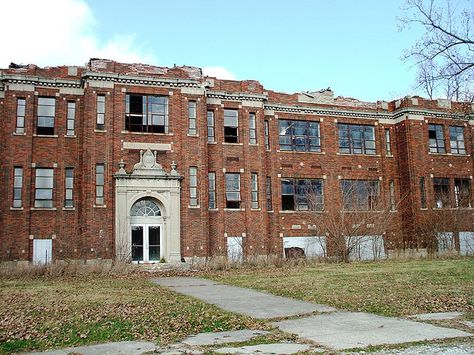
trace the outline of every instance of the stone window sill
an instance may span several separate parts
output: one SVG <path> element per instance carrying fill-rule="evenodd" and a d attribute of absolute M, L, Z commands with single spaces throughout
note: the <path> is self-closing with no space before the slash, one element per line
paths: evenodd
<path fill-rule="evenodd" d="M 26 132 L 22 133 L 14 132 L 11 134 L 14 136 L 26 136 Z"/>
<path fill-rule="evenodd" d="M 289 210 L 280 210 L 279 213 L 282 214 L 287 214 L 304 213 L 325 213 L 325 211 L 323 210 L 307 210 L 303 211 L 295 210 L 297 211 Z"/>
<path fill-rule="evenodd" d="M 36 211 L 56 211 L 57 209 L 53 207 L 54 208 L 43 208 L 37 207 L 33 207 L 29 210 Z"/>
<path fill-rule="evenodd" d="M 208 211 L 210 211 L 215 212 L 219 210 L 218 208 L 211 208 L 213 209 L 209 208 Z"/>
<path fill-rule="evenodd" d="M 65 138 L 77 138 L 77 135 L 64 135 Z"/>
<path fill-rule="evenodd" d="M 222 145 L 237 146 L 243 146 L 243 143 L 234 143 L 226 142 L 222 142 Z"/>
<path fill-rule="evenodd" d="M 94 203 L 93 207 L 96 208 L 105 208 L 108 206 L 104 205 L 95 205 Z"/>
<path fill-rule="evenodd" d="M 381 157 L 381 155 L 379 154 L 361 154 L 347 153 L 343 153 L 337 152 L 336 155 L 345 156 L 355 156 L 372 157 Z"/>
<path fill-rule="evenodd" d="M 200 207 L 200 205 L 193 206 L 189 205 L 188 204 L 188 208 L 193 209 L 199 209 Z"/>
<path fill-rule="evenodd" d="M 174 134 L 172 133 L 163 133 L 145 132 L 139 132 L 125 131 L 121 131 L 122 134 L 142 135 L 149 135 L 166 136 L 174 136 Z"/>
<path fill-rule="evenodd" d="M 199 134 L 189 134 L 188 132 L 187 136 L 189 137 L 193 137 L 198 138 L 199 136 Z"/>
<path fill-rule="evenodd" d="M 210 144 L 215 145 L 218 143 L 215 141 L 213 142 L 207 142 L 207 144 Z"/>
<path fill-rule="evenodd" d="M 309 151 L 301 151 L 281 150 L 277 150 L 278 153 L 288 153 L 305 154 L 326 154 L 326 152 L 322 151 L 323 152 Z"/>
<path fill-rule="evenodd" d="M 238 208 L 240 209 L 232 208 L 224 208 L 224 211 L 234 212 L 245 211 L 245 208 Z"/>
<path fill-rule="evenodd" d="M 53 135 L 47 135 L 37 134 L 33 134 L 33 137 L 48 138 L 58 138 L 58 135 L 57 134 Z"/>
<path fill-rule="evenodd" d="M 99 133 L 107 133 L 107 130 L 98 129 L 94 129 L 94 132 Z"/>
<path fill-rule="evenodd" d="M 75 207 L 63 207 L 62 210 L 65 211 L 74 211 L 76 210 Z"/>
<path fill-rule="evenodd" d="M 261 208 L 251 208 L 250 211 L 261 211 Z"/>
<path fill-rule="evenodd" d="M 21 211 L 25 209 L 22 207 L 10 207 L 10 210 L 15 211 Z"/>

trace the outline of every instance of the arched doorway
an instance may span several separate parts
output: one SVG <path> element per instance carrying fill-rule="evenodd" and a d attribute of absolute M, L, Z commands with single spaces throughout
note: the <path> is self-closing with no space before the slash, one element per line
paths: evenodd
<path fill-rule="evenodd" d="M 162 233 L 162 219 L 161 210 L 156 200 L 148 197 L 137 200 L 132 206 L 130 210 L 131 246 L 131 256 L 132 262 L 139 263 L 148 263 L 159 262 L 163 256 Z"/>

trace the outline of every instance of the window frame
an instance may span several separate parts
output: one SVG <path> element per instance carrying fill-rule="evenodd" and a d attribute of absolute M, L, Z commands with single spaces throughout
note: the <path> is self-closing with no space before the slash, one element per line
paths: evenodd
<path fill-rule="evenodd" d="M 217 209 L 216 187 L 216 173 L 214 172 L 209 172 L 208 175 L 208 208 L 211 209 Z"/>
<path fill-rule="evenodd" d="M 281 178 L 281 211 L 324 211 L 324 181 L 320 178 Z M 308 197 L 308 185 L 315 192 L 314 197 L 315 201 L 311 201 L 311 198 Z M 288 188 L 284 188 L 285 184 Z"/>
<path fill-rule="evenodd" d="M 355 124 L 345 123 L 337 123 L 338 139 L 339 154 L 369 155 L 376 155 L 377 153 L 375 129 L 374 125 Z M 369 133 L 374 139 L 368 139 L 371 137 L 366 137 Z M 358 131 L 360 134 L 360 138 L 357 138 Z M 347 147 L 341 142 L 346 142 Z M 345 131 L 347 133 L 340 134 Z M 370 147 L 371 144 L 374 147 Z"/>
<path fill-rule="evenodd" d="M 104 130 L 105 128 L 106 103 L 106 95 L 104 94 L 98 94 L 96 98 L 96 129 L 99 130 Z"/>
<path fill-rule="evenodd" d="M 289 119 L 278 119 L 279 137 L 279 147 L 280 151 L 309 152 L 321 152 L 321 142 L 320 121 Z M 317 135 L 311 135 L 312 130 L 316 130 Z M 315 128 L 311 126 L 315 124 Z M 298 131 L 302 129 L 304 131 Z M 317 143 L 313 143 L 314 140 Z"/>
<path fill-rule="evenodd" d="M 269 151 L 271 149 L 270 145 L 269 128 L 269 120 L 264 120 L 264 132 L 265 146 L 265 150 Z"/>
<path fill-rule="evenodd" d="M 66 136 L 75 136 L 75 130 L 76 110 L 76 102 L 74 101 L 67 101 L 66 107 L 67 111 L 66 128 Z"/>
<path fill-rule="evenodd" d="M 188 135 L 197 136 L 197 101 L 193 100 L 189 100 L 188 103 Z"/>
<path fill-rule="evenodd" d="M 365 179 L 342 179 L 340 182 L 340 188 L 342 200 L 343 211 L 377 211 L 378 204 L 381 196 L 380 185 L 381 185 L 379 180 Z M 347 186 L 349 190 L 346 189 Z"/>
<path fill-rule="evenodd" d="M 37 103 L 37 110 L 36 133 L 37 135 L 54 136 L 55 134 L 55 125 L 56 103 L 56 97 L 39 96 Z M 52 115 L 48 111 L 47 107 L 52 108 Z M 45 110 L 45 114 L 43 114 L 42 110 Z M 47 102 L 52 103 L 54 104 L 47 104 Z M 40 121 L 44 120 L 44 122 Z"/>
<path fill-rule="evenodd" d="M 16 134 L 25 134 L 25 130 L 26 122 L 25 123 L 26 115 L 26 98 L 20 97 L 18 97 L 17 100 L 16 112 L 15 131 Z"/>
<path fill-rule="evenodd" d="M 433 189 L 434 204 L 434 208 L 438 209 L 451 208 L 451 192 L 450 179 L 446 177 L 433 177 L 432 181 Z"/>
<path fill-rule="evenodd" d="M 454 186 L 455 208 L 472 208 L 471 193 L 471 178 L 454 178 Z M 463 184 L 467 185 L 467 189 L 463 189 Z"/>
<path fill-rule="evenodd" d="M 385 141 L 386 155 L 389 156 L 394 156 L 392 155 L 391 142 L 391 131 L 389 128 L 385 128 L 384 130 L 385 136 Z"/>
<path fill-rule="evenodd" d="M 390 206 L 390 211 L 395 211 L 397 210 L 396 205 L 396 200 L 395 187 L 394 180 L 390 180 L 389 183 L 389 188 Z"/>
<path fill-rule="evenodd" d="M 198 170 L 196 166 L 190 166 L 189 169 L 189 205 L 192 207 L 197 207 L 199 206 L 198 193 Z"/>
<path fill-rule="evenodd" d="M 64 208 L 74 208 L 74 168 L 70 167 L 66 167 L 65 170 L 65 179 L 64 188 L 65 186 L 64 195 Z"/>
<path fill-rule="evenodd" d="M 128 132 L 144 133 L 169 134 L 169 96 L 161 95 L 150 95 L 135 93 L 129 93 L 125 95 L 125 130 Z M 135 108 L 141 106 L 141 113 L 131 112 L 131 107 Z M 156 121 L 163 121 L 163 124 L 152 124 Z M 138 99 L 139 96 L 142 104 L 138 105 Z M 132 103 L 132 96 L 137 102 Z M 142 121 L 139 124 L 138 121 Z"/>
<path fill-rule="evenodd" d="M 215 135 L 215 122 L 214 111 L 212 110 L 208 110 L 207 113 L 207 142 L 210 143 L 214 143 L 216 142 Z"/>
<path fill-rule="evenodd" d="M 23 206 L 22 200 L 23 184 L 24 177 L 23 176 L 23 167 L 19 166 L 15 166 L 13 170 L 13 192 L 12 207 L 15 208 L 22 208 Z"/>
<path fill-rule="evenodd" d="M 241 209 L 241 178 L 240 173 L 225 173 L 226 191 L 225 189 L 226 203 L 226 209 Z M 236 187 L 232 186 L 231 183 L 236 183 L 234 182 L 238 183 Z M 237 196 L 234 199 L 229 197 L 233 195 Z"/>
<path fill-rule="evenodd" d="M 444 125 L 440 124 L 428 123 L 428 147 L 430 153 L 441 154 L 446 154 L 446 147 L 444 139 Z M 441 136 L 438 136 L 440 132 Z M 433 136 L 434 131 L 434 138 Z"/>
<path fill-rule="evenodd" d="M 98 206 L 104 206 L 105 204 L 105 164 L 103 163 L 96 163 L 95 168 L 95 205 Z M 101 170 L 103 171 L 98 171 Z"/>
<path fill-rule="evenodd" d="M 259 207 L 259 200 L 258 191 L 259 193 L 258 184 L 258 173 L 252 171 L 251 176 L 251 209 L 258 209 Z"/>
<path fill-rule="evenodd" d="M 257 124 L 256 113 L 254 112 L 250 112 L 249 115 L 249 144 L 252 145 L 256 145 L 258 144 L 257 133 Z"/>
<path fill-rule="evenodd" d="M 449 126 L 450 142 L 450 149 L 452 154 L 459 155 L 466 155 L 465 137 L 464 132 L 464 127 L 462 126 Z M 453 133 L 455 133 L 454 140 L 453 137 Z M 461 135 L 462 139 L 458 139 Z M 457 132 L 452 132 L 455 131 Z"/>
<path fill-rule="evenodd" d="M 35 170 L 35 196 L 34 208 L 41 208 L 52 209 L 54 206 L 54 168 L 46 168 L 37 167 Z M 42 196 L 44 194 L 46 198 Z"/>
<path fill-rule="evenodd" d="M 268 176 L 266 178 L 266 197 L 267 207 L 267 211 L 273 211 L 273 207 L 272 190 L 271 178 L 272 177 Z"/>
<path fill-rule="evenodd" d="M 237 144 L 239 143 L 239 109 L 224 109 L 224 143 Z M 237 123 L 228 124 L 225 120 L 233 120 L 235 119 Z M 232 113 L 232 115 L 229 114 Z"/>

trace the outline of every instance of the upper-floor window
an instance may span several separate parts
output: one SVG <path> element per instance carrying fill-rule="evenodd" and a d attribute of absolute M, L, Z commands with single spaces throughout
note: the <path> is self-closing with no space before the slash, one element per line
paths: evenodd
<path fill-rule="evenodd" d="M 344 210 L 378 210 L 379 197 L 380 193 L 378 180 L 341 180 L 340 183 L 343 201 L 343 206 Z"/>
<path fill-rule="evenodd" d="M 76 107 L 76 103 L 72 101 L 68 101 L 70 102 L 67 102 L 67 127 L 66 135 L 69 136 L 74 136 L 75 134 L 75 123 Z"/>
<path fill-rule="evenodd" d="M 433 185 L 435 205 L 436 208 L 443 208 L 450 207 L 451 203 L 450 202 L 450 189 L 449 178 L 433 178 Z"/>
<path fill-rule="evenodd" d="M 209 205 L 209 209 L 215 209 L 217 208 L 216 197 L 216 173 L 214 172 L 209 172 L 208 181 Z"/>
<path fill-rule="evenodd" d="M 215 130 L 214 115 L 214 111 L 210 110 L 208 111 L 207 112 L 207 139 L 208 143 L 214 143 L 215 141 Z"/>
<path fill-rule="evenodd" d="M 104 196 L 105 174 L 105 166 L 102 162 L 101 164 L 96 164 L 96 168 L 95 172 L 96 178 L 96 188 L 95 201 L 95 205 L 104 205 Z"/>
<path fill-rule="evenodd" d="M 64 207 L 66 208 L 70 208 L 74 207 L 73 198 L 74 175 L 74 169 L 72 168 L 66 168 L 65 171 L 65 188 Z"/>
<path fill-rule="evenodd" d="M 40 208 L 53 208 L 53 193 L 54 177 L 53 179 L 54 170 L 51 168 L 36 168 L 35 185 L 35 207 Z"/>
<path fill-rule="evenodd" d="M 269 122 L 270 121 L 266 120 L 264 122 L 264 132 L 265 144 L 265 148 L 266 150 L 270 150 L 270 146 L 269 129 Z"/>
<path fill-rule="evenodd" d="M 105 101 L 105 95 L 97 95 L 97 109 L 96 128 L 102 131 L 105 127 L 105 114 L 106 110 Z"/>
<path fill-rule="evenodd" d="M 258 195 L 258 174 L 256 173 L 251 173 L 251 208 L 253 209 L 257 209 L 259 208 Z"/>
<path fill-rule="evenodd" d="M 42 135 L 54 135 L 55 117 L 55 102 L 56 102 L 55 98 L 43 97 L 38 97 L 37 118 L 37 126 L 36 133 Z"/>
<path fill-rule="evenodd" d="M 256 117 L 255 113 L 249 113 L 249 144 L 257 144 L 257 134 Z"/>
<path fill-rule="evenodd" d="M 460 207 L 468 208 L 471 207 L 471 194 L 470 179 L 466 178 L 455 178 L 454 181 L 455 202 L 455 206 L 459 208 Z"/>
<path fill-rule="evenodd" d="M 302 211 L 313 210 L 323 210 L 323 183 L 322 179 L 299 179 L 285 178 L 281 180 L 282 206 L 282 210 Z"/>
<path fill-rule="evenodd" d="M 197 135 L 196 118 L 196 101 L 188 101 L 188 134 L 191 135 Z"/>
<path fill-rule="evenodd" d="M 126 130 L 135 132 L 168 133 L 168 97 L 164 96 L 150 96 L 135 94 L 127 94 L 126 97 L 126 123 L 125 121 Z"/>
<path fill-rule="evenodd" d="M 375 131 L 374 126 L 363 125 L 347 124 L 338 123 L 339 153 L 358 154 L 365 154 L 372 155 L 376 154 L 375 139 Z"/>
<path fill-rule="evenodd" d="M 197 167 L 190 167 L 189 170 L 189 179 L 190 199 L 190 206 L 198 206 L 198 202 L 197 183 Z"/>
<path fill-rule="evenodd" d="M 280 150 L 287 151 L 297 151 L 320 152 L 321 148 L 319 122 L 311 121 L 283 120 L 279 120 L 279 140 Z"/>
<path fill-rule="evenodd" d="M 14 174 L 13 195 L 13 207 L 16 208 L 21 208 L 22 206 L 22 196 L 23 174 L 23 168 L 21 167 L 14 167 Z"/>
<path fill-rule="evenodd" d="M 238 132 L 238 110 L 226 109 L 224 111 L 224 142 L 231 143 L 239 143 Z"/>
<path fill-rule="evenodd" d="M 225 173 L 226 183 L 226 208 L 239 209 L 241 201 L 240 184 L 240 173 Z"/>
<path fill-rule="evenodd" d="M 450 141 L 451 153 L 454 154 L 466 154 L 465 144 L 464 139 L 464 127 L 456 126 L 451 126 L 449 127 L 450 137 Z"/>
<path fill-rule="evenodd" d="M 385 138 L 386 150 L 386 155 L 388 156 L 392 156 L 391 144 L 391 140 L 390 129 L 386 129 L 384 130 L 385 134 Z"/>
<path fill-rule="evenodd" d="M 25 111 L 26 105 L 26 100 L 23 98 L 18 98 L 17 101 L 16 125 L 15 133 L 21 134 L 25 133 L 25 115 L 26 109 Z"/>
<path fill-rule="evenodd" d="M 443 129 L 443 125 L 435 124 L 429 124 L 428 126 L 429 144 L 429 152 L 434 153 L 446 153 L 445 146 Z"/>

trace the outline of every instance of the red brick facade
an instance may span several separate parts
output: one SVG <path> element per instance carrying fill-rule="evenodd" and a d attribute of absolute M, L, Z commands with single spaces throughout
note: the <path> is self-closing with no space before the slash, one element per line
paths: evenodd
<path fill-rule="evenodd" d="M 281 178 L 323 178 L 324 207 L 341 203 L 340 179 L 376 180 L 380 182 L 381 196 L 389 196 L 389 181 L 394 181 L 396 200 L 403 202 L 395 213 L 404 227 L 403 245 L 409 244 L 417 221 L 435 208 L 432 178 L 449 178 L 450 190 L 453 194 L 455 177 L 472 180 L 474 166 L 472 157 L 474 126 L 472 105 L 439 100 L 430 101 L 417 97 L 388 102 L 367 103 L 333 96 L 331 91 L 290 95 L 266 90 L 256 81 L 232 81 L 203 77 L 200 70 L 192 67 L 159 68 L 143 65 L 128 65 L 105 60 L 91 60 L 86 67 L 40 68 L 33 66 L 0 70 L 0 225 L 0 260 L 32 260 L 33 239 L 53 238 L 53 259 L 113 258 L 115 247 L 115 175 L 122 159 L 125 163 L 125 170 L 129 173 L 140 158 L 140 150 L 124 148 L 124 142 L 169 144 L 171 149 L 158 151 L 157 160 L 168 172 L 173 161 L 182 177 L 180 219 L 181 257 L 226 255 L 226 236 L 245 236 L 244 254 L 282 254 L 282 236 L 311 236 L 312 232 L 308 227 L 308 215 L 325 212 L 282 211 Z M 127 131 L 125 125 L 126 95 L 133 94 L 168 97 L 168 133 L 141 133 Z M 319 121 L 321 145 L 320 152 L 280 151 L 278 120 Z M 367 125 L 375 128 L 376 155 L 340 153 L 338 127 L 340 123 Z M 52 208 L 35 208 L 35 170 L 39 168 L 53 168 Z M 54 135 L 37 135 L 38 101 L 42 97 L 55 98 Z M 240 173 L 241 204 L 239 209 L 226 208 L 225 173 Z M 224 143 L 224 109 L 238 109 L 238 143 Z M 445 153 L 429 153 L 428 124 L 442 124 Z M 451 150 L 449 126 L 463 127 L 465 154 L 454 154 Z M 105 165 L 104 205 L 96 206 L 96 163 Z M 65 207 L 65 168 L 74 168 L 73 208 Z M 190 206 L 189 169 L 197 166 L 198 206 Z M 22 167 L 21 207 L 14 207 L 14 167 Z M 216 209 L 208 209 L 208 172 L 216 172 Z M 188 135 L 188 103 L 196 101 L 197 135 Z M 97 128 L 97 95 L 105 95 L 105 126 Z M 251 208 L 251 173 L 258 173 L 258 208 Z M 67 135 L 68 102 L 75 103 L 74 135 Z M 463 230 L 473 231 L 473 209 L 463 208 Z M 249 144 L 249 112 L 256 115 L 256 144 Z M 207 111 L 214 114 L 215 143 L 208 143 Z M 18 98 L 25 99 L 24 132 L 18 129 Z M 271 178 L 272 211 L 267 211 L 266 178 Z M 425 180 L 426 208 L 421 207 L 420 177 Z M 391 155 L 386 150 L 385 128 L 390 131 Z M 269 150 L 265 146 L 265 120 L 269 125 Z M 386 247 L 400 247 L 398 240 L 386 242 Z M 474 198 L 470 188 L 470 202 Z"/>

